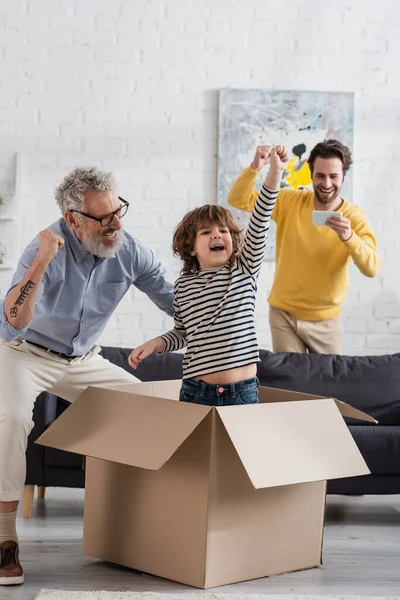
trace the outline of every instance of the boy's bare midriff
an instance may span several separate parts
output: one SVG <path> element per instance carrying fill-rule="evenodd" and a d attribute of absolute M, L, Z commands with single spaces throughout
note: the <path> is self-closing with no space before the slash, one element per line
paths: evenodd
<path fill-rule="evenodd" d="M 195 378 L 198 380 L 203 381 L 207 383 L 214 384 L 220 384 L 224 385 L 232 383 L 236 383 L 242 381 L 252 378 L 256 376 L 257 370 L 256 363 L 245 366 L 227 370 L 219 371 L 215 373 L 200 375 Z"/>

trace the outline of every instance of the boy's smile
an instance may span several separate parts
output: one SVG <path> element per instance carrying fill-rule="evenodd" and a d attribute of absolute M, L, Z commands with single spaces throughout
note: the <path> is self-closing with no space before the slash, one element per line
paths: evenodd
<path fill-rule="evenodd" d="M 219 224 L 213 224 L 207 228 L 205 227 L 198 230 L 195 241 L 194 248 L 191 253 L 192 256 L 196 256 L 201 270 L 213 268 L 222 266 L 228 263 L 231 257 L 233 251 L 233 247 L 231 234 L 228 228 Z"/>

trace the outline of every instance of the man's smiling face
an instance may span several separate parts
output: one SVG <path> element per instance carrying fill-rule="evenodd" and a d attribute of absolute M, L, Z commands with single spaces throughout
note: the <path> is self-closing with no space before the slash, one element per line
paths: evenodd
<path fill-rule="evenodd" d="M 104 227 L 98 221 L 76 213 L 72 213 L 73 221 L 69 217 L 68 222 L 74 230 L 75 234 L 86 250 L 92 254 L 101 258 L 108 258 L 114 256 L 121 245 L 122 241 L 122 221 L 115 214 L 110 224 Z M 112 190 L 101 192 L 94 190 L 89 190 L 85 193 L 84 200 L 84 205 L 82 211 L 94 217 L 101 218 L 118 209 L 122 205 L 115 191 Z"/>
<path fill-rule="evenodd" d="M 312 177 L 313 187 L 316 200 L 320 204 L 322 209 L 330 209 L 338 200 L 344 179 L 343 168 L 342 162 L 338 157 L 326 158 L 316 157 Z"/>

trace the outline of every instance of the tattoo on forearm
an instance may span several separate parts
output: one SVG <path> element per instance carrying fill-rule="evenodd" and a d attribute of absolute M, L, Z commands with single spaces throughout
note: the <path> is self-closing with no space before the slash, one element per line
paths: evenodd
<path fill-rule="evenodd" d="M 16 317 L 18 313 L 18 309 L 17 306 L 22 306 L 29 294 L 29 292 L 35 285 L 35 283 L 30 280 L 28 280 L 28 282 L 21 287 L 20 290 L 20 294 L 15 302 L 15 304 L 10 310 L 10 316 L 12 317 Z"/>
<path fill-rule="evenodd" d="M 15 302 L 16 305 L 22 305 L 28 296 L 30 289 L 36 285 L 30 280 L 25 284 L 25 285 L 20 288 L 20 292 L 21 292 L 19 296 Z"/>

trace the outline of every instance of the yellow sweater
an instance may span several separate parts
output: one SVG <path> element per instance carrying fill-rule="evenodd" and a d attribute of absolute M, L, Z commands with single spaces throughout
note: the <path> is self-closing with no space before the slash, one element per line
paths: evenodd
<path fill-rule="evenodd" d="M 268 300 L 270 304 L 291 314 L 297 319 L 315 321 L 336 318 L 339 314 L 349 285 L 348 264 L 352 259 L 362 274 L 372 278 L 378 273 L 380 266 L 376 241 L 370 224 L 364 212 L 358 207 L 344 200 L 340 208 L 342 215 L 350 220 L 353 234 L 348 241 L 342 242 L 334 231 L 327 226 L 314 226 L 312 222 L 312 212 L 314 208 L 314 194 L 312 190 L 303 190 L 281 189 L 272 217 L 277 223 L 276 250 L 276 264 L 274 281 Z M 236 208 L 251 212 L 259 193 L 254 189 L 257 173 L 250 167 L 245 169 L 233 185 L 228 196 L 228 203 Z"/>

